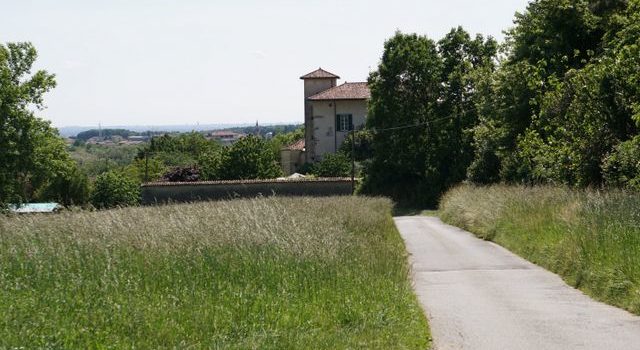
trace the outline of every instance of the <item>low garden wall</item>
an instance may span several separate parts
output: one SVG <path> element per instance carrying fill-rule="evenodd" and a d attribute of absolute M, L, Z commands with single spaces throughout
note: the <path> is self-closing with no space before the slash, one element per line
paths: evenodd
<path fill-rule="evenodd" d="M 276 180 L 249 180 L 227 181 L 185 182 L 168 182 L 146 183 L 141 186 L 142 202 L 145 205 L 170 202 L 186 202 L 240 198 L 275 195 L 280 196 L 335 196 L 352 194 L 351 178 L 320 178 L 316 179 Z"/>

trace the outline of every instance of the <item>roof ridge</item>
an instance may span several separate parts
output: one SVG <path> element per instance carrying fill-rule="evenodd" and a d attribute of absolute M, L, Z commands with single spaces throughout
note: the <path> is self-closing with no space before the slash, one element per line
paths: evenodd
<path fill-rule="evenodd" d="M 316 70 L 300 77 L 300 79 L 339 79 L 341 78 L 337 75 L 332 73 L 325 70 L 320 67 Z"/>

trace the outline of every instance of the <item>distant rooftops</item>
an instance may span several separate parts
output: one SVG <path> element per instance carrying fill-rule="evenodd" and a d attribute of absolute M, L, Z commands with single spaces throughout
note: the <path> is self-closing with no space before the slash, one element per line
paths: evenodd
<path fill-rule="evenodd" d="M 365 100 L 370 98 L 370 91 L 366 82 L 361 82 L 349 83 L 345 82 L 344 84 L 328 89 L 310 97 L 308 99 L 312 101 L 342 100 Z"/>
<path fill-rule="evenodd" d="M 300 79 L 340 79 L 340 77 L 334 74 L 324 70 L 321 68 L 300 77 Z"/>

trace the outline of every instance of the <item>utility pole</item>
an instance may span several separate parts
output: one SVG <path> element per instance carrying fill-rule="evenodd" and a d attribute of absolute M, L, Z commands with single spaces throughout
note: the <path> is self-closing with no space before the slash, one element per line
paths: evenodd
<path fill-rule="evenodd" d="M 351 138 L 352 136 L 351 144 L 352 142 L 351 153 L 351 167 L 352 165 L 351 174 L 352 194 L 352 195 L 355 194 L 355 142 L 356 142 L 355 138 L 355 134 L 356 132 L 352 122 L 351 128 L 352 126 Z"/>
<path fill-rule="evenodd" d="M 145 182 L 148 182 L 148 151 L 145 151 Z"/>

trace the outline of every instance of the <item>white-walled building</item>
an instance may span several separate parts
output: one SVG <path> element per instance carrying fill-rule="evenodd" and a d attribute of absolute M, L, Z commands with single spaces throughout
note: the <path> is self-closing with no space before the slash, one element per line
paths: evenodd
<path fill-rule="evenodd" d="M 322 160 L 323 156 L 328 153 L 335 153 L 340 147 L 352 128 L 358 129 L 364 126 L 367 113 L 367 104 L 370 97 L 370 92 L 366 82 L 345 83 L 337 85 L 338 76 L 320 68 L 301 77 L 304 82 L 305 128 L 305 160 L 310 163 Z"/>
<path fill-rule="evenodd" d="M 337 81 L 340 77 L 320 68 L 299 78 L 304 81 L 305 135 L 305 140 L 281 149 L 281 162 L 284 173 L 288 175 L 294 173 L 305 163 L 312 163 L 321 161 L 326 154 L 335 153 L 340 147 L 353 127 L 357 130 L 365 125 L 370 92 L 366 82 L 344 83 L 338 86 Z"/>

